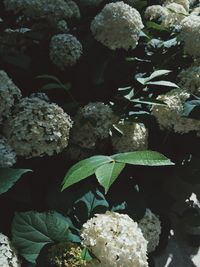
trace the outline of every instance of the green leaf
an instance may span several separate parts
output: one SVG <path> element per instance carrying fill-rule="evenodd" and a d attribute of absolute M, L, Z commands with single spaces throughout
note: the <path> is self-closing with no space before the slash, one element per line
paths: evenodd
<path fill-rule="evenodd" d="M 124 168 L 125 167 L 125 163 L 119 163 L 114 161 L 109 163 L 108 163 L 101 166 L 96 169 L 95 174 L 99 183 L 104 187 L 105 191 L 105 193 L 107 193 L 109 189 L 112 184 L 116 179 Z"/>
<path fill-rule="evenodd" d="M 138 61 L 139 62 L 146 62 L 150 63 L 151 61 L 146 59 L 135 57 L 127 57 L 124 59 L 128 62 Z"/>
<path fill-rule="evenodd" d="M 153 72 L 149 77 L 149 81 L 155 78 L 160 76 L 165 75 L 171 72 L 171 70 L 157 70 Z"/>
<path fill-rule="evenodd" d="M 93 259 L 90 254 L 88 249 L 86 248 L 85 247 L 82 251 L 81 256 L 83 260 L 89 261 Z"/>
<path fill-rule="evenodd" d="M 153 82 L 147 82 L 144 84 L 149 85 L 155 85 L 164 86 L 176 88 L 178 88 L 180 87 L 176 85 L 176 84 L 169 81 L 157 81 Z"/>
<path fill-rule="evenodd" d="M 174 163 L 170 161 L 170 159 L 159 153 L 154 151 L 135 151 L 137 152 L 133 152 L 121 153 L 113 155 L 112 157 L 115 161 L 129 164 L 140 165 L 153 166 L 157 166 L 174 165 Z"/>
<path fill-rule="evenodd" d="M 75 208 L 76 217 L 78 217 L 77 211 L 76 210 L 78 210 L 77 204 L 84 204 L 84 205 L 87 209 L 87 220 L 94 215 L 94 210 L 98 208 L 99 207 L 103 207 L 107 210 L 109 206 L 109 205 L 104 196 L 97 188 L 95 192 L 91 191 L 90 191 L 85 194 L 79 199 L 75 202 Z"/>
<path fill-rule="evenodd" d="M 118 127 L 117 126 L 116 124 L 113 124 L 111 129 L 112 133 L 114 133 L 118 136 L 123 136 L 124 134 L 122 130 Z"/>
<path fill-rule="evenodd" d="M 59 79 L 56 77 L 52 75 L 48 75 L 44 74 L 45 75 L 40 75 L 35 78 L 38 79 L 49 79 L 55 81 L 60 84 L 61 83 Z"/>
<path fill-rule="evenodd" d="M 69 221 L 64 217 L 60 214 L 56 212 L 48 212 L 40 213 L 32 211 L 22 212 L 16 213 L 12 225 L 12 235 L 13 239 L 12 240 L 14 245 L 18 250 L 21 255 L 28 261 L 34 264 L 40 252 L 40 251 L 46 244 L 54 242 L 60 242 L 68 240 L 69 226 Z"/>
<path fill-rule="evenodd" d="M 140 77 L 136 78 L 137 81 L 143 85 L 145 85 L 146 79 L 147 78 L 143 78 Z"/>
<path fill-rule="evenodd" d="M 162 25 L 159 24 L 151 21 L 148 21 L 146 24 L 147 28 L 151 28 L 159 31 L 169 31 L 167 28 Z"/>
<path fill-rule="evenodd" d="M 103 156 L 99 155 L 100 156 L 94 156 L 87 159 L 81 161 L 71 167 L 68 171 L 64 178 L 63 183 L 62 191 L 72 185 L 82 180 L 95 173 L 96 168 L 106 163 L 113 161 L 111 157 L 107 156 Z"/>
<path fill-rule="evenodd" d="M 0 194 L 7 192 L 21 177 L 24 174 L 28 172 L 29 172 L 33 171 L 29 169 L 15 169 L 7 168 L 4 168 L 0 169 Z"/>
<path fill-rule="evenodd" d="M 132 99 L 131 102 L 136 103 L 146 104 L 151 105 L 157 105 L 166 106 L 166 104 L 162 101 L 156 99 L 148 98 L 142 98 L 138 99 Z"/>
<path fill-rule="evenodd" d="M 192 112 L 195 108 L 200 107 L 200 100 L 198 99 L 194 100 L 193 100 L 185 102 L 183 106 L 182 116 L 187 116 L 188 118 L 189 114 L 190 116 Z"/>
<path fill-rule="evenodd" d="M 144 78 L 142 76 L 142 78 L 140 77 L 136 78 L 137 81 L 144 85 L 149 84 L 150 84 L 149 81 L 151 81 L 151 80 L 160 76 L 165 75 L 171 72 L 170 70 L 158 70 L 154 71 L 149 77 Z"/>

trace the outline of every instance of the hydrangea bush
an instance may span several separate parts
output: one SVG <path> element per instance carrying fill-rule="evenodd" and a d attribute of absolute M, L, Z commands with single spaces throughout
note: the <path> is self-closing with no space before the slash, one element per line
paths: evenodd
<path fill-rule="evenodd" d="M 107 266 L 139 266 L 144 267 L 148 266 L 146 253 L 147 249 L 147 242 L 143 236 L 141 231 L 136 223 L 127 215 L 107 212 L 106 214 L 99 214 L 85 223 L 82 230 L 83 245 L 89 248 L 94 255 L 99 259 L 102 265 Z"/>
<path fill-rule="evenodd" d="M 157 258 L 168 250 L 169 237 L 173 231 L 175 242 L 188 242 L 192 240 L 198 245 L 200 214 L 199 209 L 200 139 L 200 5 L 198 0 L 111 0 L 2 0 L 0 4 L 0 205 L 1 209 L 0 232 L 0 266 L 5 267 L 13 266 L 42 267 L 58 266 L 75 267 L 114 267 L 157 267 Z M 182 266 L 180 262 L 175 262 L 176 257 L 165 259 L 167 265 L 170 261 L 177 267 Z M 189 260 L 198 266 L 192 256 Z"/>

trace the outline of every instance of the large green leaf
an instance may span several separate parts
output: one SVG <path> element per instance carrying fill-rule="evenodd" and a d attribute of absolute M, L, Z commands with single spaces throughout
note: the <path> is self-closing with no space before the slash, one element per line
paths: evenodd
<path fill-rule="evenodd" d="M 61 83 L 61 82 L 57 77 L 52 75 L 48 75 L 44 74 L 45 75 L 40 75 L 35 78 L 38 79 L 48 79 L 58 82 L 56 83 Z"/>
<path fill-rule="evenodd" d="M 162 25 L 159 24 L 151 21 L 148 21 L 146 24 L 147 28 L 150 28 L 161 31 L 168 31 L 168 29 Z"/>
<path fill-rule="evenodd" d="M 70 221 L 57 212 L 48 212 L 40 213 L 32 211 L 27 212 L 22 212 L 16 213 L 12 225 L 12 235 L 13 239 L 12 240 L 14 245 L 18 250 L 21 255 L 28 261 L 34 264 L 39 254 L 41 249 L 47 244 L 52 242 L 56 242 L 67 241 L 69 232 Z"/>
<path fill-rule="evenodd" d="M 149 82 L 153 79 L 163 75 L 169 74 L 171 71 L 172 70 L 158 70 L 154 71 L 149 77 L 144 78 L 142 76 L 142 78 L 140 77 L 136 78 L 137 81 L 144 85 L 146 84 L 150 84 L 147 82 Z"/>
<path fill-rule="evenodd" d="M 149 76 L 148 81 L 149 81 L 157 77 L 168 74 L 172 71 L 170 70 L 157 70 L 155 71 Z"/>
<path fill-rule="evenodd" d="M 103 156 L 99 155 L 100 156 L 94 156 L 87 159 L 81 161 L 71 167 L 65 176 L 63 181 L 63 185 L 62 190 L 63 190 L 72 185 L 82 180 L 95 173 L 96 168 L 106 163 L 113 161 L 111 157 L 107 156 Z"/>
<path fill-rule="evenodd" d="M 5 168 L 1 168 L 0 171 L 0 194 L 7 192 L 21 177 L 24 174 L 28 172 L 29 172 L 33 171 L 29 169 L 17 169 Z"/>
<path fill-rule="evenodd" d="M 106 209 L 107 211 L 109 207 L 109 205 L 104 196 L 98 189 L 94 190 L 90 190 L 90 191 L 85 193 L 82 197 L 78 199 L 75 203 L 72 216 L 73 216 L 79 225 L 81 225 L 85 222 L 90 218 L 94 216 L 94 214 L 99 213 L 105 213 Z"/>
<path fill-rule="evenodd" d="M 168 159 L 168 158 L 161 154 L 157 152 L 153 151 L 138 151 L 134 152 L 129 152 L 116 154 L 112 156 L 112 157 L 115 161 L 124 163 L 137 165 L 156 166 L 173 165 L 175 164 Z"/>
<path fill-rule="evenodd" d="M 101 166 L 96 169 L 95 174 L 99 183 L 104 187 L 105 191 L 105 193 L 107 193 L 109 189 L 112 184 L 116 179 L 124 168 L 125 167 L 125 163 L 121 163 L 113 161 L 113 162 L 108 163 Z"/>
<path fill-rule="evenodd" d="M 131 102 L 136 103 L 146 104 L 151 105 L 157 105 L 166 106 L 166 105 L 163 101 L 155 99 L 149 98 L 142 98 L 138 99 L 132 99 Z"/>
<path fill-rule="evenodd" d="M 178 88 L 180 87 L 174 83 L 167 81 L 155 81 L 153 82 L 147 82 L 144 84 L 149 85 L 156 85 L 169 87 Z"/>

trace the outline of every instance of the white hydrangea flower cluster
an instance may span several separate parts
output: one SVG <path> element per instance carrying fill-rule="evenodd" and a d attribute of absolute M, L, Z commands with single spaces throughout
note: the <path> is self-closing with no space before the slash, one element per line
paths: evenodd
<path fill-rule="evenodd" d="M 76 116 L 74 119 L 74 126 L 72 129 L 70 137 L 70 142 L 73 144 L 80 146 L 80 148 L 90 149 L 94 149 L 96 145 L 97 139 L 97 137 L 94 132 L 90 124 L 91 123 L 86 123 L 82 124 L 80 118 L 81 117 Z"/>
<path fill-rule="evenodd" d="M 175 125 L 174 123 L 174 131 L 181 134 L 188 133 L 192 131 L 195 131 L 198 137 L 199 135 L 200 137 L 200 120 L 193 119 L 191 118 L 187 118 L 181 117 Z"/>
<path fill-rule="evenodd" d="M 180 117 L 180 115 L 183 110 L 183 104 L 187 98 L 189 98 L 190 94 L 180 89 L 174 89 L 167 93 L 168 94 L 158 96 L 157 99 L 163 101 L 166 105 L 167 106 L 155 105 L 152 109 L 152 113 L 156 118 L 158 122 L 160 127 L 163 131 L 165 129 L 172 130 L 174 125 L 175 124 L 176 124 Z"/>
<path fill-rule="evenodd" d="M 102 102 L 92 102 L 88 104 L 81 109 L 80 112 L 83 118 L 91 122 L 91 125 L 92 123 L 97 137 L 101 139 L 108 137 L 109 133 L 109 129 L 111 128 L 113 119 L 113 112 L 111 108 L 107 105 Z"/>
<path fill-rule="evenodd" d="M 76 19 L 80 19 L 81 16 L 79 7 L 78 6 L 73 0 L 65 0 L 65 3 L 66 1 L 68 5 L 72 12 L 72 17 Z"/>
<path fill-rule="evenodd" d="M 17 87 L 3 70 L 0 70 L 0 125 L 3 120 L 4 119 L 9 117 L 11 112 L 11 110 L 16 102 L 21 98 L 21 93 L 19 88 Z"/>
<path fill-rule="evenodd" d="M 181 30 L 180 37 L 183 42 L 184 42 L 184 46 L 185 52 L 194 57 L 199 57 L 200 55 L 200 16 L 192 15 L 191 15 L 187 17 L 181 22 Z"/>
<path fill-rule="evenodd" d="M 130 122 L 125 120 L 121 120 L 117 125 L 117 126 L 123 133 L 123 135 L 119 136 L 115 134 L 113 134 L 111 139 L 114 150 L 118 152 L 125 152 L 142 150 L 146 150 L 148 147 L 148 129 L 142 123 Z"/>
<path fill-rule="evenodd" d="M 121 1 L 119 2 L 106 4 L 102 10 L 93 20 L 91 24 L 91 29 L 92 33 L 96 40 L 100 42 L 104 45 L 113 50 L 120 48 L 127 50 L 130 48 L 134 49 L 137 45 L 141 29 L 144 27 L 140 14 L 137 10 L 133 8 Z"/>
<path fill-rule="evenodd" d="M 66 0 L 55 0 L 57 1 L 51 0 L 4 0 L 5 7 L 8 11 L 12 11 L 17 12 L 21 11 L 28 17 L 34 18 L 35 19 L 40 18 L 38 19 L 45 18 L 51 21 L 71 18 L 75 13 L 76 15 L 77 5 L 74 3 L 72 6 L 71 2 L 74 2 L 70 0 L 64 1 Z M 75 10 L 73 9 L 75 6 Z"/>
<path fill-rule="evenodd" d="M 66 67 L 75 65 L 81 56 L 82 52 L 82 46 L 75 36 L 68 34 L 62 33 L 64 34 L 59 34 L 55 35 L 51 38 L 49 55 L 51 60 L 56 66 L 62 70 Z"/>
<path fill-rule="evenodd" d="M 188 92 L 194 94 L 198 96 L 200 96 L 200 67 L 195 65 L 183 70 L 182 70 L 178 76 L 179 80 L 180 80 L 178 84 L 180 88 L 187 91 Z"/>
<path fill-rule="evenodd" d="M 4 126 L 4 133 L 7 138 L 8 142 L 14 149 L 17 155 L 27 158 L 42 156 L 46 154 L 50 156 L 56 153 L 60 153 L 68 145 L 69 133 L 70 129 L 72 126 L 72 122 L 69 116 L 64 112 L 62 108 L 53 103 L 49 103 L 42 99 L 37 97 L 33 97 L 31 98 L 26 98 L 22 99 L 20 103 L 16 105 L 13 114 L 9 119 Z"/>
<path fill-rule="evenodd" d="M 168 12 L 167 12 L 166 8 L 160 5 L 150 5 L 152 6 L 148 6 L 145 11 L 145 18 L 149 20 L 156 20 L 160 19 L 162 20 L 166 15 L 167 17 Z"/>
<path fill-rule="evenodd" d="M 165 0 L 163 4 L 165 6 L 169 5 L 167 4 L 175 3 L 183 6 L 186 11 L 189 11 L 190 3 L 188 0 Z"/>
<path fill-rule="evenodd" d="M 181 134 L 188 133 L 191 131 L 196 131 L 198 136 L 199 134 L 200 136 L 200 121 L 195 119 L 184 117 L 181 116 L 182 110 L 183 112 L 184 102 L 189 98 L 190 94 L 189 93 L 180 89 L 175 89 L 164 95 L 160 95 L 157 99 L 162 101 L 168 105 L 164 106 L 160 106 L 156 105 L 152 108 L 152 113 L 156 118 L 159 124 L 161 130 L 167 129 L 169 130 L 173 130 L 176 132 Z"/>
<path fill-rule="evenodd" d="M 193 15 L 199 16 L 200 14 L 200 7 L 197 7 L 193 9 L 190 14 Z"/>
<path fill-rule="evenodd" d="M 31 98 L 35 98 L 36 97 L 48 102 L 50 102 L 50 100 L 48 96 L 44 93 L 40 92 L 34 92 L 36 93 L 32 93 L 29 97 Z"/>
<path fill-rule="evenodd" d="M 6 138 L 5 138 L 2 136 L 0 136 L 0 168 L 8 168 L 13 166 L 16 162 L 16 153 L 14 151 L 7 142 Z"/>
<path fill-rule="evenodd" d="M 69 32 L 69 30 L 67 22 L 65 20 L 62 20 L 58 21 L 56 26 L 57 30 L 63 33 L 65 33 Z"/>
<path fill-rule="evenodd" d="M 6 236 L 1 233 L 0 234 L 0 267 L 20 267 L 21 265 L 21 264 L 17 256 L 17 254 L 15 250 L 11 245 L 10 241 L 7 236 Z"/>
<path fill-rule="evenodd" d="M 72 130 L 71 137 L 72 143 L 76 144 L 83 148 L 86 148 L 91 149 L 95 147 L 97 139 L 103 139 L 108 137 L 109 135 L 109 131 L 112 126 L 114 118 L 114 115 L 112 109 L 107 105 L 102 102 L 91 102 L 79 110 L 77 114 L 74 119 L 74 126 Z"/>
<path fill-rule="evenodd" d="M 147 252 L 147 242 L 144 237 L 137 223 L 132 220 L 128 215 L 111 212 L 106 212 L 106 214 L 97 214 L 91 219 L 86 222 L 83 226 L 81 236 L 83 239 L 83 245 L 87 247 L 100 261 L 102 266 L 111 267 L 119 267 L 123 266 L 130 267 L 148 267 L 146 252 Z"/>
<path fill-rule="evenodd" d="M 144 237 L 148 242 L 147 249 L 148 253 L 152 252 L 155 250 L 159 243 L 161 231 L 161 223 L 158 216 L 157 216 L 149 209 L 147 209 L 145 214 L 143 218 L 139 221 L 138 225 L 142 232 Z"/>
<path fill-rule="evenodd" d="M 180 26 L 181 23 L 185 18 L 188 14 L 188 13 L 182 5 L 178 4 L 173 2 L 165 6 L 166 10 L 167 10 L 167 14 L 162 21 L 162 25 L 165 27 L 167 27 Z"/>

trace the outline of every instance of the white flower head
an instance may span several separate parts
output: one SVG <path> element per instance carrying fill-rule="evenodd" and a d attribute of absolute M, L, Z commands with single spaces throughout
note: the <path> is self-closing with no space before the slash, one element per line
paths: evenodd
<path fill-rule="evenodd" d="M 55 35 L 51 38 L 50 45 L 50 51 L 49 53 L 51 61 L 59 68 L 62 70 L 66 67 L 75 65 L 77 61 L 78 61 L 82 54 L 82 46 L 75 36 L 68 34 L 62 33 L 64 34 L 59 34 Z"/>
<path fill-rule="evenodd" d="M 185 52 L 194 57 L 199 57 L 200 55 L 200 16 L 192 15 L 191 15 L 182 20 L 181 25 L 181 30 L 180 37 L 183 42 L 184 42 L 184 46 Z"/>
<path fill-rule="evenodd" d="M 186 69 L 183 69 L 178 76 L 179 80 L 180 80 L 178 86 L 179 84 L 179 87 L 190 93 L 194 94 L 198 96 L 200 96 L 200 66 L 196 66 L 194 65 Z"/>
<path fill-rule="evenodd" d="M 63 33 L 65 33 L 69 32 L 69 30 L 67 22 L 65 20 L 61 20 L 57 22 L 56 26 L 57 30 Z"/>
<path fill-rule="evenodd" d="M 88 104 L 81 109 L 80 112 L 83 118 L 87 119 L 85 120 L 90 120 L 95 130 L 96 136 L 102 139 L 108 137 L 109 133 L 109 129 L 111 128 L 113 120 L 113 116 L 114 116 L 112 109 L 107 105 L 102 102 L 92 102 Z"/>
<path fill-rule="evenodd" d="M 190 14 L 193 15 L 199 16 L 200 14 L 200 7 L 197 7 L 193 9 Z"/>
<path fill-rule="evenodd" d="M 177 124 L 177 123 L 181 116 L 181 114 L 183 110 L 183 105 L 185 101 L 190 95 L 186 92 L 180 89 L 174 89 L 167 93 L 168 94 L 158 96 L 157 99 L 163 101 L 166 105 L 167 106 L 155 105 L 152 109 L 152 113 L 156 118 L 159 124 L 160 128 L 160 129 L 165 130 L 163 129 L 173 130 L 174 125 Z"/>
<path fill-rule="evenodd" d="M 81 236 L 83 239 L 82 243 L 100 260 L 102 266 L 111 267 L 119 267 L 123 266 L 130 267 L 148 267 L 146 252 L 147 252 L 147 242 L 144 237 L 137 223 L 132 220 L 128 215 L 111 212 L 106 212 L 106 214 L 97 214 L 91 219 L 86 222 L 83 226 Z"/>
<path fill-rule="evenodd" d="M 185 101 L 189 98 L 190 94 L 187 92 L 180 89 L 175 89 L 164 95 L 161 95 L 157 98 L 167 104 L 166 106 L 161 106 L 155 105 L 152 110 L 152 113 L 156 118 L 159 124 L 160 128 L 160 129 L 164 130 L 165 129 L 172 130 L 175 132 L 182 134 L 188 133 L 192 131 L 196 132 L 199 137 L 200 133 L 200 120 L 184 117 L 182 115 L 183 110 Z"/>
<path fill-rule="evenodd" d="M 120 120 L 117 126 L 122 132 L 122 135 L 113 134 L 111 139 L 114 150 L 115 150 L 119 152 L 126 152 L 133 151 L 146 150 L 148 147 L 148 129 L 141 123 L 132 122 L 124 120 Z"/>
<path fill-rule="evenodd" d="M 75 2 L 71 0 L 68 0 L 66 1 L 68 5 L 72 12 L 72 17 L 76 19 L 80 19 L 81 16 L 80 11 L 78 6 Z"/>
<path fill-rule="evenodd" d="M 4 133 L 7 138 L 8 142 L 14 149 L 17 155 L 22 156 L 28 158 L 47 155 L 51 156 L 55 153 L 60 153 L 68 145 L 69 133 L 70 129 L 72 126 L 72 122 L 69 116 L 57 105 L 53 103 L 49 103 L 42 99 L 37 97 L 30 98 L 26 98 L 22 99 L 20 103 L 16 105 L 13 114 L 6 123 L 4 127 Z"/>
<path fill-rule="evenodd" d="M 176 124 L 174 124 L 174 131 L 178 133 L 183 134 L 188 133 L 192 131 L 196 132 L 197 136 L 200 136 L 200 120 L 195 119 L 191 118 L 184 117 L 180 117 Z"/>
<path fill-rule="evenodd" d="M 92 33 L 96 40 L 100 42 L 104 45 L 113 50 L 120 48 L 127 50 L 130 48 L 134 49 L 137 45 L 141 29 L 144 27 L 140 14 L 137 10 L 133 8 L 121 1 L 119 2 L 106 4 L 102 10 L 93 20 L 91 24 L 91 29 Z"/>
<path fill-rule="evenodd" d="M 0 168 L 8 168 L 13 166 L 16 162 L 16 154 L 7 142 L 6 138 L 5 138 L 2 136 L 0 136 Z"/>
<path fill-rule="evenodd" d="M 188 0 L 165 0 L 163 4 L 165 6 L 169 5 L 167 4 L 175 3 L 183 6 L 186 11 L 189 11 L 190 3 Z"/>
<path fill-rule="evenodd" d="M 181 22 L 185 19 L 188 14 L 188 13 L 182 5 L 178 4 L 173 2 L 165 6 L 166 10 L 167 10 L 167 14 L 162 21 L 162 25 L 168 28 L 169 27 L 179 26 L 180 27 Z"/>
<path fill-rule="evenodd" d="M 145 214 L 143 218 L 139 221 L 138 225 L 142 232 L 144 237 L 148 242 L 147 249 L 148 253 L 152 252 L 155 250 L 159 243 L 161 231 L 161 223 L 158 216 L 157 216 L 153 213 L 152 213 L 150 209 L 147 209 Z"/>
<path fill-rule="evenodd" d="M 150 5 L 152 6 L 148 6 L 145 11 L 145 18 L 149 20 L 156 20 L 160 19 L 161 21 L 166 15 L 167 17 L 168 12 L 167 12 L 166 8 L 160 5 Z"/>
<path fill-rule="evenodd" d="M 74 126 L 71 133 L 71 137 L 72 143 L 81 146 L 79 147 L 91 149 L 95 147 L 98 138 L 99 139 L 103 139 L 108 137 L 109 135 L 109 131 L 113 123 L 114 117 L 114 115 L 112 109 L 107 105 L 102 102 L 91 102 L 79 110 L 77 114 L 74 119 Z"/>
<path fill-rule="evenodd" d="M 6 10 L 17 12 L 23 12 L 24 15 L 28 17 L 36 19 L 40 19 L 44 18 L 50 20 L 48 21 L 53 21 L 58 20 L 72 18 L 75 13 L 76 15 L 77 7 L 76 3 L 72 4 L 73 1 L 69 0 L 37 0 L 4 0 L 4 2 Z"/>
<path fill-rule="evenodd" d="M 21 264 L 17 256 L 16 250 L 13 248 L 8 237 L 0 233 L 0 267 L 20 267 L 21 265 Z"/>
<path fill-rule="evenodd" d="M 18 87 L 17 87 L 3 70 L 1 70 L 0 73 L 0 122 L 1 124 L 2 120 L 7 118 L 10 116 L 11 110 L 15 104 L 21 97 L 21 92 Z"/>

